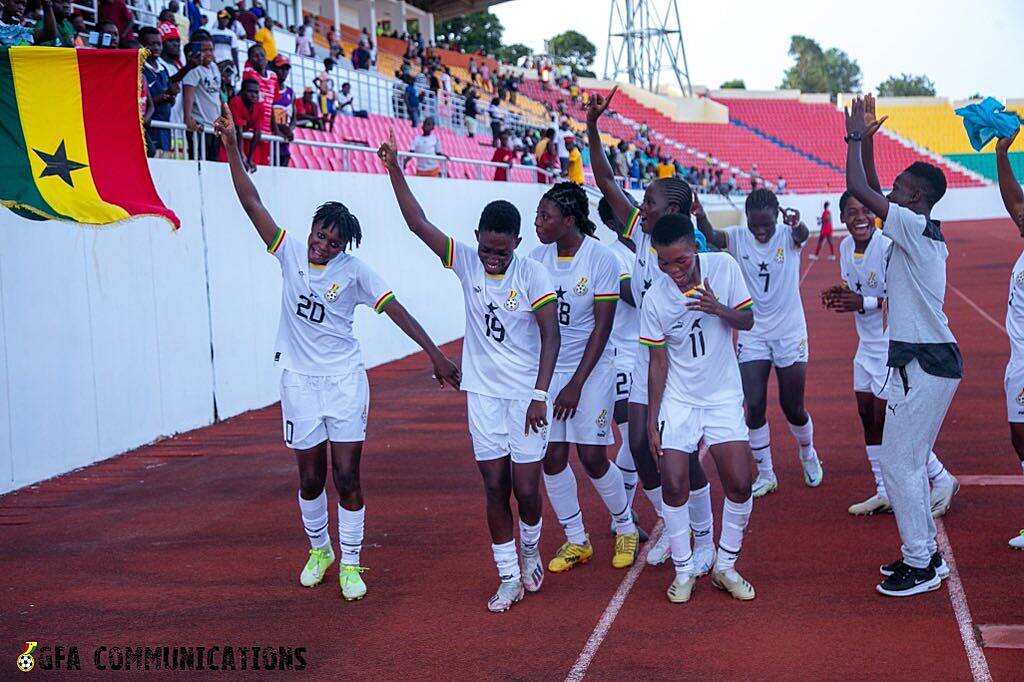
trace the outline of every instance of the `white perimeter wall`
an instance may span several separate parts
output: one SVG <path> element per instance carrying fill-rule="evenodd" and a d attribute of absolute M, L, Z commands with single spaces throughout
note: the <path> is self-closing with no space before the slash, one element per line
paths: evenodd
<path fill-rule="evenodd" d="M 128 450 L 159 438 L 214 422 L 214 400 L 219 419 L 278 401 L 277 374 L 271 360 L 280 307 L 280 271 L 235 200 L 226 165 L 152 160 L 151 167 L 160 194 L 183 221 L 178 233 L 159 220 L 146 218 L 98 229 L 63 223 L 28 221 L 0 208 L 0 452 L 0 494 Z M 263 168 L 253 177 L 267 206 L 279 224 L 296 234 L 307 234 L 314 207 L 327 200 L 343 201 L 361 221 L 365 242 L 355 253 L 379 271 L 405 305 L 439 344 L 462 337 L 464 327 L 460 290 L 455 279 L 405 227 L 385 176 Z M 470 240 L 483 205 L 499 197 L 513 202 L 523 215 L 524 251 L 536 243 L 532 222 L 543 185 L 409 178 L 430 219 L 460 239 Z M 361 308 L 355 322 L 368 367 L 405 356 L 418 349 L 384 317 Z"/>
<path fill-rule="evenodd" d="M 178 233 L 159 220 L 146 218 L 98 229 L 62 223 L 28 221 L 0 209 L 0 467 L 0 494 L 114 455 L 165 436 L 212 423 L 215 417 L 225 418 L 278 401 L 277 374 L 271 360 L 280 306 L 280 272 L 237 203 L 225 165 L 153 160 L 151 168 L 160 193 L 183 221 Z M 280 225 L 296 234 L 308 234 L 312 212 L 323 200 L 343 200 L 362 222 L 365 243 L 355 252 L 378 271 L 439 344 L 462 337 L 464 322 L 458 283 L 405 227 L 385 176 L 264 168 L 253 177 L 267 206 Z M 532 224 L 543 185 L 409 178 L 430 219 L 460 239 L 470 240 L 483 205 L 497 197 L 512 201 L 523 215 L 523 253 L 537 243 Z M 400 358 L 417 349 L 386 318 L 361 308 L 356 324 L 368 367 Z M 947 220 L 1002 217 L 997 187 L 951 191 L 939 206 L 935 216 Z M 837 206 L 839 194 L 784 196 L 782 205 L 799 209 L 812 229 L 825 199 Z M 709 198 L 704 201 L 710 212 L 729 206 Z"/>

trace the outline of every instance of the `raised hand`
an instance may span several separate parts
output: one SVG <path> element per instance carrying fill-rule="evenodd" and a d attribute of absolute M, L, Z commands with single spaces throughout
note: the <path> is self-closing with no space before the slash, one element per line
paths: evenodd
<path fill-rule="evenodd" d="M 691 189 L 692 196 L 691 213 L 696 219 L 706 215 L 705 211 L 698 197 L 697 190 Z"/>
<path fill-rule="evenodd" d="M 780 208 L 781 217 L 784 224 L 788 225 L 791 227 L 796 227 L 800 222 L 801 214 L 797 209 L 789 208 Z"/>
<path fill-rule="evenodd" d="M 849 107 L 844 108 L 846 122 L 845 120 L 847 134 L 859 134 L 864 135 L 867 129 L 865 121 L 865 107 L 864 100 L 857 96 L 851 103 Z"/>
<path fill-rule="evenodd" d="M 869 93 L 864 98 L 865 111 L 864 112 L 864 118 L 866 129 L 864 133 L 864 137 L 872 137 L 888 118 L 888 115 L 879 120 L 876 119 L 876 104 L 874 96 Z"/>
<path fill-rule="evenodd" d="M 1006 154 L 1016 139 L 1020 131 L 1019 127 L 1013 134 L 1013 135 L 1007 138 L 998 138 L 996 145 L 996 151 L 999 153 Z"/>
<path fill-rule="evenodd" d="M 378 156 L 384 165 L 389 170 L 401 170 L 401 165 L 398 158 L 397 144 L 395 134 L 393 129 L 390 130 L 389 141 L 381 144 L 377 152 Z"/>
<path fill-rule="evenodd" d="M 617 85 L 612 88 L 606 98 L 598 93 L 592 93 L 587 103 L 587 124 L 594 123 L 604 114 L 618 89 Z"/>
<path fill-rule="evenodd" d="M 233 122 L 233 118 L 227 105 L 222 103 L 222 110 L 221 115 L 213 122 L 214 132 L 225 146 L 229 148 L 233 148 L 237 146 L 236 130 Z"/>

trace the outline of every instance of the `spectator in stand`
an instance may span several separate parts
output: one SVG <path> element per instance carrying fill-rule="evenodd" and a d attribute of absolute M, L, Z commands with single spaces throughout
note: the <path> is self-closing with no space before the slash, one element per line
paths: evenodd
<path fill-rule="evenodd" d="M 406 79 L 405 98 L 405 102 L 408 116 L 414 129 L 419 125 L 420 115 L 420 99 L 418 90 L 413 80 L 407 77 Z"/>
<path fill-rule="evenodd" d="M 229 60 L 236 64 L 238 60 L 238 37 L 235 31 L 231 26 L 232 20 L 230 13 L 223 8 L 217 15 L 217 26 L 209 30 L 214 46 L 214 58 L 217 63 Z"/>
<path fill-rule="evenodd" d="M 516 153 L 510 140 L 510 135 L 508 130 L 502 130 L 499 135 L 499 145 L 495 150 L 491 160 L 493 162 L 512 164 L 516 159 Z M 495 168 L 494 181 L 508 181 L 510 176 L 507 168 Z"/>
<path fill-rule="evenodd" d="M 412 141 L 410 151 L 419 154 L 429 154 L 439 156 L 444 156 L 440 140 L 433 132 L 435 125 L 434 117 L 428 116 L 423 120 L 422 134 L 415 137 Z M 440 162 L 436 159 L 416 158 L 416 175 L 424 177 L 439 177 L 441 173 Z M 410 158 L 406 160 L 406 165 L 414 159 Z"/>
<path fill-rule="evenodd" d="M 185 124 L 188 130 L 201 134 L 205 145 L 205 160 L 216 160 L 219 156 L 220 140 L 214 133 L 204 131 L 204 128 L 212 128 L 213 123 L 221 113 L 221 75 L 213 60 L 213 45 L 208 35 L 201 35 L 187 45 L 186 52 L 190 57 L 190 67 L 183 79 L 183 105 Z M 199 150 L 195 148 L 194 139 L 196 135 L 187 135 L 190 158 L 198 158 Z M 198 54 L 198 64 L 192 66 L 192 62 Z"/>
<path fill-rule="evenodd" d="M 278 79 L 278 95 L 273 104 L 271 123 L 271 133 L 277 136 L 282 137 L 287 141 L 278 144 L 277 165 L 284 167 L 290 166 L 290 142 L 294 140 L 294 118 L 292 113 L 295 101 L 295 95 L 293 89 L 286 83 L 292 66 L 286 55 L 280 54 L 275 58 L 272 67 Z"/>
<path fill-rule="evenodd" d="M 570 137 L 574 137 L 574 133 L 571 130 L 567 118 L 562 118 L 555 136 L 556 148 L 561 166 L 564 170 L 568 164 L 569 151 L 566 142 Z"/>
<path fill-rule="evenodd" d="M 324 69 L 314 80 L 314 85 L 318 90 L 320 109 L 326 125 L 327 129 L 333 131 L 334 120 L 337 113 L 337 104 L 333 78 L 331 78 L 331 72 L 334 67 L 333 59 L 327 58 L 324 61 Z"/>
<path fill-rule="evenodd" d="M 355 70 L 368 70 L 371 62 L 371 54 L 367 46 L 360 43 L 353 52 L 352 57 L 353 66 Z"/>
<path fill-rule="evenodd" d="M 97 23 L 108 21 L 112 22 L 117 28 L 119 39 L 124 39 L 133 36 L 134 17 L 124 0 L 99 0 L 97 19 Z"/>
<path fill-rule="evenodd" d="M 248 51 L 248 61 L 242 75 L 243 81 L 250 79 L 256 82 L 259 87 L 260 94 L 261 110 L 260 130 L 265 135 L 271 134 L 272 128 L 273 105 L 279 93 L 279 84 L 276 73 L 270 69 L 267 57 L 261 45 L 251 45 Z M 262 153 L 258 158 L 263 159 Z M 264 165 L 267 161 L 261 161 Z"/>
<path fill-rule="evenodd" d="M 71 0 L 53 0 L 48 3 L 43 3 L 37 0 L 35 3 L 36 7 L 33 16 L 40 12 L 44 15 L 36 21 L 32 27 L 33 35 L 33 44 L 42 46 L 63 47 L 75 47 L 75 30 L 70 20 L 71 12 Z M 55 36 L 48 39 L 44 37 L 50 33 L 47 29 L 47 4 L 53 15 Z"/>
<path fill-rule="evenodd" d="M 341 43 L 336 26 L 332 24 L 329 27 L 326 36 L 329 50 L 333 52 L 335 47 L 341 48 Z"/>
<path fill-rule="evenodd" d="M 276 24 L 269 16 L 264 19 L 263 25 L 255 34 L 254 40 L 262 46 L 266 60 L 273 60 L 277 55 L 276 41 L 273 35 L 273 29 Z"/>
<path fill-rule="evenodd" d="M 471 82 L 476 83 L 478 74 L 478 67 L 477 63 L 473 57 L 470 57 L 468 64 L 468 71 L 470 75 Z"/>
<path fill-rule="evenodd" d="M 236 15 L 236 19 L 243 28 L 245 36 L 248 40 L 254 40 L 257 31 L 259 27 L 259 21 L 257 16 L 251 11 L 246 8 L 246 4 L 244 0 L 239 0 L 238 5 L 238 11 Z"/>
<path fill-rule="evenodd" d="M 146 52 L 142 73 L 154 106 L 151 121 L 169 122 L 173 104 L 179 91 L 178 84 L 172 83 L 167 69 L 158 57 L 162 51 L 162 36 L 156 28 L 147 25 L 139 30 L 139 39 Z M 150 156 L 161 157 L 169 156 L 171 149 L 171 133 L 169 129 L 148 127 L 146 131 L 147 151 Z"/>
<path fill-rule="evenodd" d="M 477 104 L 477 96 L 474 89 L 470 87 L 465 94 L 464 113 L 466 130 L 468 138 L 475 138 L 477 127 L 477 117 L 478 113 Z"/>
<path fill-rule="evenodd" d="M 355 107 L 354 96 L 352 92 L 350 83 L 346 82 L 342 86 L 338 102 L 338 108 L 342 115 L 351 116 L 358 116 L 364 118 L 368 116 L 367 112 L 363 110 L 357 110 Z"/>
<path fill-rule="evenodd" d="M 260 99 L 260 83 L 250 78 L 243 78 L 240 93 L 231 99 L 228 105 L 236 131 L 238 143 L 244 166 L 249 173 L 255 173 L 258 165 L 267 165 L 269 161 L 267 143 L 262 141 L 261 122 L 264 118 L 263 105 Z M 226 161 L 226 150 L 222 146 L 218 160 Z M 246 141 L 243 136 L 244 133 L 252 133 L 252 138 Z"/>
<path fill-rule="evenodd" d="M 777 179 L 776 186 L 776 194 L 785 194 L 787 191 L 787 185 L 786 181 L 783 176 L 779 175 Z"/>
<path fill-rule="evenodd" d="M 238 70 L 237 63 L 229 59 L 218 62 L 217 65 L 221 73 L 222 83 L 222 101 L 226 103 L 230 101 L 236 94 L 235 85 L 238 79 Z"/>
<path fill-rule="evenodd" d="M 575 136 L 566 139 L 565 143 L 569 154 L 567 158 L 566 174 L 569 181 L 582 186 L 585 182 L 583 158 L 581 153 L 577 145 Z"/>
<path fill-rule="evenodd" d="M 319 106 L 314 97 L 314 90 L 311 86 L 304 87 L 303 97 L 295 102 L 295 118 L 296 124 L 300 127 L 318 130 L 323 130 L 323 121 Z"/>
<path fill-rule="evenodd" d="M 178 30 L 180 35 L 185 36 L 190 36 L 190 21 L 181 10 L 180 3 L 176 0 L 169 0 L 167 10 L 171 16 L 171 20 L 175 25 Z"/>
<path fill-rule="evenodd" d="M 314 57 L 314 52 L 313 46 L 314 42 L 314 32 L 313 19 L 312 15 L 307 14 L 302 17 L 302 24 L 298 29 L 296 36 L 296 54 L 306 57 Z"/>
<path fill-rule="evenodd" d="M 84 47 L 87 43 L 89 29 L 82 14 L 72 14 L 69 18 L 75 32 L 74 39 L 74 46 L 78 48 Z"/>
<path fill-rule="evenodd" d="M 657 168 L 657 176 L 659 179 L 666 178 L 671 178 L 675 177 L 676 171 L 675 164 L 667 157 L 661 155 Z"/>
<path fill-rule="evenodd" d="M 554 141 L 555 133 L 555 129 L 548 129 L 545 133 L 544 137 L 538 144 L 535 153 L 538 167 L 549 172 L 556 172 L 559 168 L 559 163 L 557 153 L 557 147 Z M 553 182 L 553 178 L 538 174 L 537 182 L 549 184 Z"/>
<path fill-rule="evenodd" d="M 235 32 L 236 37 L 240 40 L 248 38 L 244 27 L 237 19 L 238 10 L 233 7 L 229 6 L 224 8 L 229 13 L 230 19 L 229 27 Z"/>
<path fill-rule="evenodd" d="M 184 124 L 183 95 L 180 91 L 183 78 L 189 71 L 200 63 L 201 56 L 197 55 L 187 63 L 182 59 L 181 50 L 181 41 L 176 27 L 172 24 L 167 25 L 162 24 L 157 27 L 161 33 L 162 49 L 159 61 L 169 73 L 171 83 L 178 86 L 179 92 L 172 105 L 169 121 L 173 124 Z M 180 151 L 182 147 L 178 146 L 174 151 Z M 172 144 L 176 138 L 172 134 Z M 180 135 L 177 139 L 180 146 Z"/>
<path fill-rule="evenodd" d="M 499 97 L 493 97 L 488 110 L 492 135 L 492 146 L 496 147 L 499 143 L 499 139 L 500 133 L 503 127 L 505 116 L 505 112 L 501 109 Z"/>

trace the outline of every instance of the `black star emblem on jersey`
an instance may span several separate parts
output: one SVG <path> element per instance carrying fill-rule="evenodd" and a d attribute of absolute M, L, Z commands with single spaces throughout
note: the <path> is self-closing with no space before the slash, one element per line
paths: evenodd
<path fill-rule="evenodd" d="M 69 187 L 74 187 L 71 175 L 73 171 L 85 168 L 88 165 L 77 162 L 68 159 L 65 147 L 65 141 L 62 139 L 54 154 L 48 154 L 38 149 L 33 149 L 34 153 L 42 160 L 45 166 L 39 176 L 40 179 L 50 176 L 55 176 L 60 177 Z"/>
<path fill-rule="evenodd" d="M 759 272 L 768 272 L 768 264 L 763 261 L 758 264 L 759 270 Z"/>
<path fill-rule="evenodd" d="M 644 282 L 643 287 L 645 293 L 650 288 L 652 284 L 652 280 L 648 279 L 645 279 Z"/>
<path fill-rule="evenodd" d="M 698 318 L 692 323 L 691 327 L 691 331 L 697 329 L 699 330 L 703 328 L 701 328 L 701 324 L 702 318 Z"/>
<path fill-rule="evenodd" d="M 556 295 L 559 300 L 564 300 L 564 296 L 566 292 L 560 285 L 556 292 L 555 291 Z"/>
<path fill-rule="evenodd" d="M 858 293 L 862 291 L 862 283 L 858 280 L 855 284 L 855 289 Z"/>
<path fill-rule="evenodd" d="M 489 313 L 493 313 L 499 308 L 494 303 L 488 302 L 487 306 Z"/>

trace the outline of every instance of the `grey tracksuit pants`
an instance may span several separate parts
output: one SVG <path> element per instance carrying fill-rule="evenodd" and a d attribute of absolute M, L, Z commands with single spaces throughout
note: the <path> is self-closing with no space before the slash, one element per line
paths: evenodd
<path fill-rule="evenodd" d="M 936 549 L 936 529 L 930 508 L 930 490 L 927 472 L 927 461 L 960 380 L 933 376 L 924 372 L 916 359 L 902 369 L 892 369 L 889 376 L 888 402 L 880 461 L 882 474 L 889 500 L 895 515 L 902 544 L 903 560 L 917 569 L 926 567 Z"/>

